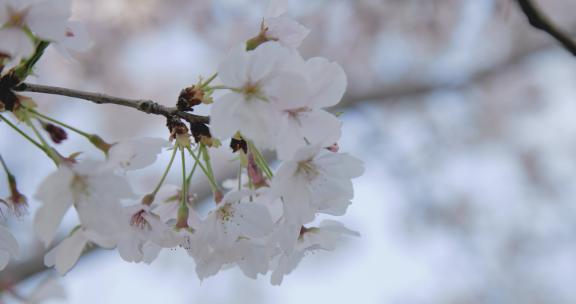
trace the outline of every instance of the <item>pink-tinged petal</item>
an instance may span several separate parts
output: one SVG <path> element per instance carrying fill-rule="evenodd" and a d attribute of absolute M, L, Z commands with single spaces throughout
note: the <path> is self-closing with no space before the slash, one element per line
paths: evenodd
<path fill-rule="evenodd" d="M 312 93 L 309 98 L 311 107 L 316 108 L 323 108 L 333 106 L 339 103 L 345 93 L 347 86 L 347 78 L 345 73 L 341 66 L 335 62 L 331 62 L 324 58 L 312 58 L 306 62 L 307 74 L 309 80 L 310 89 Z"/>

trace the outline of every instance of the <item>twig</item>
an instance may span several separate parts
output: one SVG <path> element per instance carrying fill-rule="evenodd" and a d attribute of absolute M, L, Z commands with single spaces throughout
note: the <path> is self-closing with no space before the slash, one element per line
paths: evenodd
<path fill-rule="evenodd" d="M 137 100 L 127 99 L 110 96 L 104 94 L 87 92 L 63 88 L 25 83 L 21 83 L 13 89 L 16 91 L 40 93 L 54 95 L 66 96 L 90 101 L 99 104 L 113 104 L 132 108 L 150 114 L 162 115 L 166 117 L 177 117 L 185 120 L 191 123 L 209 123 L 209 117 L 196 115 L 178 110 L 177 108 L 163 106 L 151 100 Z"/>
<path fill-rule="evenodd" d="M 576 41 L 572 39 L 569 35 L 560 30 L 556 25 L 543 15 L 531 0 L 517 0 L 518 3 L 521 9 L 528 19 L 529 23 L 534 27 L 543 31 L 547 33 L 554 38 L 563 45 L 563 47 L 575 56 L 576 56 Z"/>

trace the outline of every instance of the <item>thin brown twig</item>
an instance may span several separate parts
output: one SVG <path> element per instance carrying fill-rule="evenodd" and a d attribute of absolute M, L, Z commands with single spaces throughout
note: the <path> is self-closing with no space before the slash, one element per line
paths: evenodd
<path fill-rule="evenodd" d="M 209 123 L 209 117 L 197 115 L 186 112 L 180 111 L 176 108 L 163 106 L 151 100 L 143 100 L 127 99 L 110 96 L 104 94 L 87 92 L 65 88 L 41 85 L 25 83 L 22 83 L 14 88 L 15 91 L 40 93 L 54 95 L 65 96 L 90 101 L 99 104 L 113 104 L 131 108 L 150 114 L 161 115 L 167 117 L 177 117 L 185 120 L 191 123 Z"/>
<path fill-rule="evenodd" d="M 517 2 L 523 12 L 526 16 L 529 22 L 533 27 L 541 30 L 547 33 L 563 45 L 563 47 L 575 56 L 576 56 L 576 41 L 571 38 L 568 34 L 564 32 L 560 29 L 542 13 L 540 11 L 534 3 L 530 0 L 517 0 Z"/>

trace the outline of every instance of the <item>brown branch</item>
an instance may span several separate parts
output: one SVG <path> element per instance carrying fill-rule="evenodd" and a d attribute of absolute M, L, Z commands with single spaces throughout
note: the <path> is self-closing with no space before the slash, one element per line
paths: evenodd
<path fill-rule="evenodd" d="M 560 29 L 551 21 L 545 16 L 541 12 L 531 0 L 517 0 L 518 4 L 532 26 L 543 31 L 547 33 L 563 45 L 563 47 L 575 56 L 576 56 L 576 41 L 571 38 L 568 34 L 564 32 Z"/>
<path fill-rule="evenodd" d="M 40 93 L 54 95 L 65 96 L 90 101 L 99 104 L 113 104 L 131 108 L 150 114 L 161 115 L 167 117 L 177 117 L 185 120 L 191 123 L 209 123 L 209 117 L 196 115 L 186 112 L 180 111 L 176 108 L 163 106 L 151 100 L 139 100 L 127 99 L 110 96 L 104 94 L 87 92 L 63 88 L 25 83 L 22 83 L 14 88 L 15 91 Z"/>

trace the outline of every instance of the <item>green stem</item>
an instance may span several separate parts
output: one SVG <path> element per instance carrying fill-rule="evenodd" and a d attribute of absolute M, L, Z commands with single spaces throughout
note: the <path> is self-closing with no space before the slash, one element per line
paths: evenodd
<path fill-rule="evenodd" d="M 195 162 L 191 171 L 186 180 L 187 181 L 187 185 L 190 185 L 191 181 L 196 169 L 198 166 L 198 162 Z"/>
<path fill-rule="evenodd" d="M 204 166 L 205 165 L 202 165 L 201 161 L 198 156 L 194 154 L 194 153 L 190 147 L 187 147 L 187 148 L 189 152 L 195 160 L 196 162 L 203 172 L 208 179 L 209 183 L 211 187 L 214 192 L 218 190 L 218 188 L 217 184 Z"/>
<path fill-rule="evenodd" d="M 233 88 L 226 86 L 220 85 L 218 86 L 213 86 L 209 88 L 212 90 L 234 90 Z"/>
<path fill-rule="evenodd" d="M 37 116 L 43 119 L 59 125 L 72 131 L 76 133 L 89 139 L 90 139 L 92 135 L 78 129 L 67 124 L 50 117 L 47 116 L 38 112 L 33 109 L 27 109 L 31 112 Z"/>
<path fill-rule="evenodd" d="M 34 66 L 37 63 L 44 53 L 45 49 L 49 46 L 50 42 L 46 41 L 40 41 L 36 47 L 35 52 L 32 56 L 20 65 L 15 71 L 16 76 L 21 80 L 24 80 L 27 76 L 31 74 Z"/>
<path fill-rule="evenodd" d="M 169 163 L 166 168 L 159 182 L 152 193 L 152 196 L 155 196 L 158 192 L 163 184 L 173 164 L 176 154 L 178 150 L 175 146 L 174 149 L 174 150 L 171 156 Z"/>
<path fill-rule="evenodd" d="M 200 147 L 200 152 L 202 153 L 208 173 L 209 173 L 211 178 L 214 180 L 215 180 L 215 178 L 212 167 L 211 162 L 210 156 L 208 150 L 205 145 L 201 144 Z"/>
<path fill-rule="evenodd" d="M 253 153 L 254 157 L 254 159 L 258 167 L 264 172 L 267 177 L 267 178 L 271 179 L 273 177 L 273 173 L 268 164 L 266 160 L 261 153 L 251 141 L 247 141 L 249 147 L 249 151 Z"/>
<path fill-rule="evenodd" d="M 239 166 L 238 175 L 238 190 L 241 190 L 242 186 L 242 178 L 241 180 L 242 174 L 242 166 Z"/>
<path fill-rule="evenodd" d="M 216 73 L 213 75 L 202 84 L 202 87 L 205 87 L 209 85 L 218 75 L 218 73 Z"/>
<path fill-rule="evenodd" d="M 13 129 L 26 139 L 31 143 L 35 145 L 38 148 L 47 154 L 49 154 L 48 153 L 44 147 L 28 135 L 7 119 L 1 115 L 0 116 L 0 120 L 2 120 L 6 123 Z"/>
<path fill-rule="evenodd" d="M 27 125 L 31 128 L 46 150 L 46 152 L 50 158 L 54 161 L 57 166 L 59 166 L 60 162 L 60 157 L 54 153 L 54 151 L 35 126 L 28 116 L 27 116 L 25 121 Z"/>
<path fill-rule="evenodd" d="M 9 181 L 10 181 L 14 180 L 14 176 L 10 171 L 1 154 L 0 156 L 0 162 L 4 170 Z"/>
<path fill-rule="evenodd" d="M 185 155 L 184 148 L 180 148 L 181 153 L 182 173 L 182 195 L 181 208 L 183 208 L 182 206 L 186 207 L 186 203 L 188 195 L 187 190 L 187 181 L 186 172 L 185 159 Z"/>

